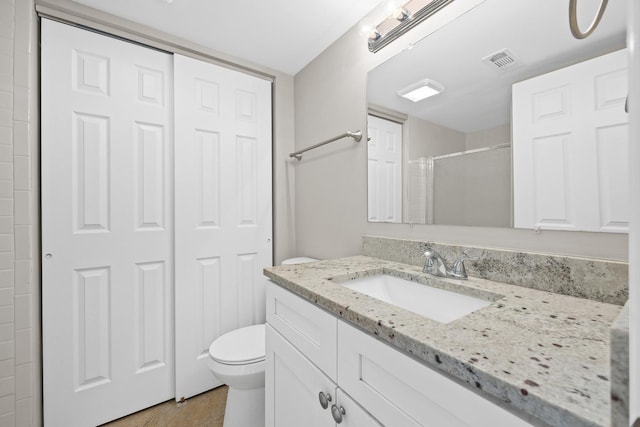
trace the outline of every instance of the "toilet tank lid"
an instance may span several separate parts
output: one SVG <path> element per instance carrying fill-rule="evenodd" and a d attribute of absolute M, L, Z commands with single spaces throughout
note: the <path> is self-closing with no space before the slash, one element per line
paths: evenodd
<path fill-rule="evenodd" d="M 217 338 L 209 347 L 209 354 L 211 358 L 221 363 L 231 365 L 252 363 L 264 360 L 265 356 L 265 324 L 260 324 L 241 328 L 233 330 Z"/>
<path fill-rule="evenodd" d="M 291 258 L 283 260 L 280 265 L 289 265 L 306 263 L 311 262 L 318 261 L 318 259 L 307 257 L 294 257 L 296 258 Z"/>

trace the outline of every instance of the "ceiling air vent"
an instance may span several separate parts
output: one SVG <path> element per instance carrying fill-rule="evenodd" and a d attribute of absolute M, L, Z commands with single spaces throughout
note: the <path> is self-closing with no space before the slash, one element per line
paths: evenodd
<path fill-rule="evenodd" d="M 519 66 L 521 61 L 519 59 L 515 54 L 508 49 L 503 49 L 493 53 L 483 58 L 482 57 L 482 61 L 494 69 L 498 69 L 504 71 Z"/>

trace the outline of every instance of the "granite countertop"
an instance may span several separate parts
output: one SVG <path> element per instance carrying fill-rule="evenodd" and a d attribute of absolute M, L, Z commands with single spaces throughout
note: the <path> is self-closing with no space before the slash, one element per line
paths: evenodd
<path fill-rule="evenodd" d="M 365 256 L 358 256 L 310 263 L 266 268 L 263 273 L 275 283 L 378 337 L 389 344 L 437 369 L 442 370 L 502 402 L 551 426 L 610 426 L 610 384 L 609 327 L 621 311 L 619 306 L 470 277 L 467 281 L 431 277 L 421 273 L 421 268 Z M 341 286 L 339 282 L 384 272 L 396 276 L 471 295 L 484 296 L 493 301 L 490 305 L 447 324 L 440 323 Z"/>

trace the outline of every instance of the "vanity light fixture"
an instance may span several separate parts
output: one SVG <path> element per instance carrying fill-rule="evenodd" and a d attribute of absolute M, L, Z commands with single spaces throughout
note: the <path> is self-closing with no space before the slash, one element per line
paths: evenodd
<path fill-rule="evenodd" d="M 403 7 L 402 7 L 398 9 L 393 13 L 393 16 L 396 20 L 401 22 L 404 21 L 409 18 L 409 14 L 408 10 Z"/>
<path fill-rule="evenodd" d="M 413 102 L 418 102 L 440 93 L 445 89 L 443 85 L 430 79 L 425 79 L 412 84 L 398 91 L 397 94 L 402 97 L 410 100 Z"/>
<path fill-rule="evenodd" d="M 402 35 L 406 32 L 434 14 L 454 0 L 410 0 L 382 22 L 369 33 L 368 46 L 370 51 L 375 53 L 388 44 Z"/>

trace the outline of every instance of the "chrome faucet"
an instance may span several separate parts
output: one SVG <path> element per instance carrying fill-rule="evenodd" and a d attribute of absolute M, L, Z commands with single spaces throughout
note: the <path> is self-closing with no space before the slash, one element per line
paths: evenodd
<path fill-rule="evenodd" d="M 439 277 L 449 277 L 464 280 L 468 278 L 464 264 L 464 260 L 477 260 L 479 257 L 469 257 L 464 255 L 455 261 L 451 270 L 448 269 L 445 262 L 438 252 L 428 246 L 423 256 L 425 259 L 425 263 L 422 272 Z"/>

